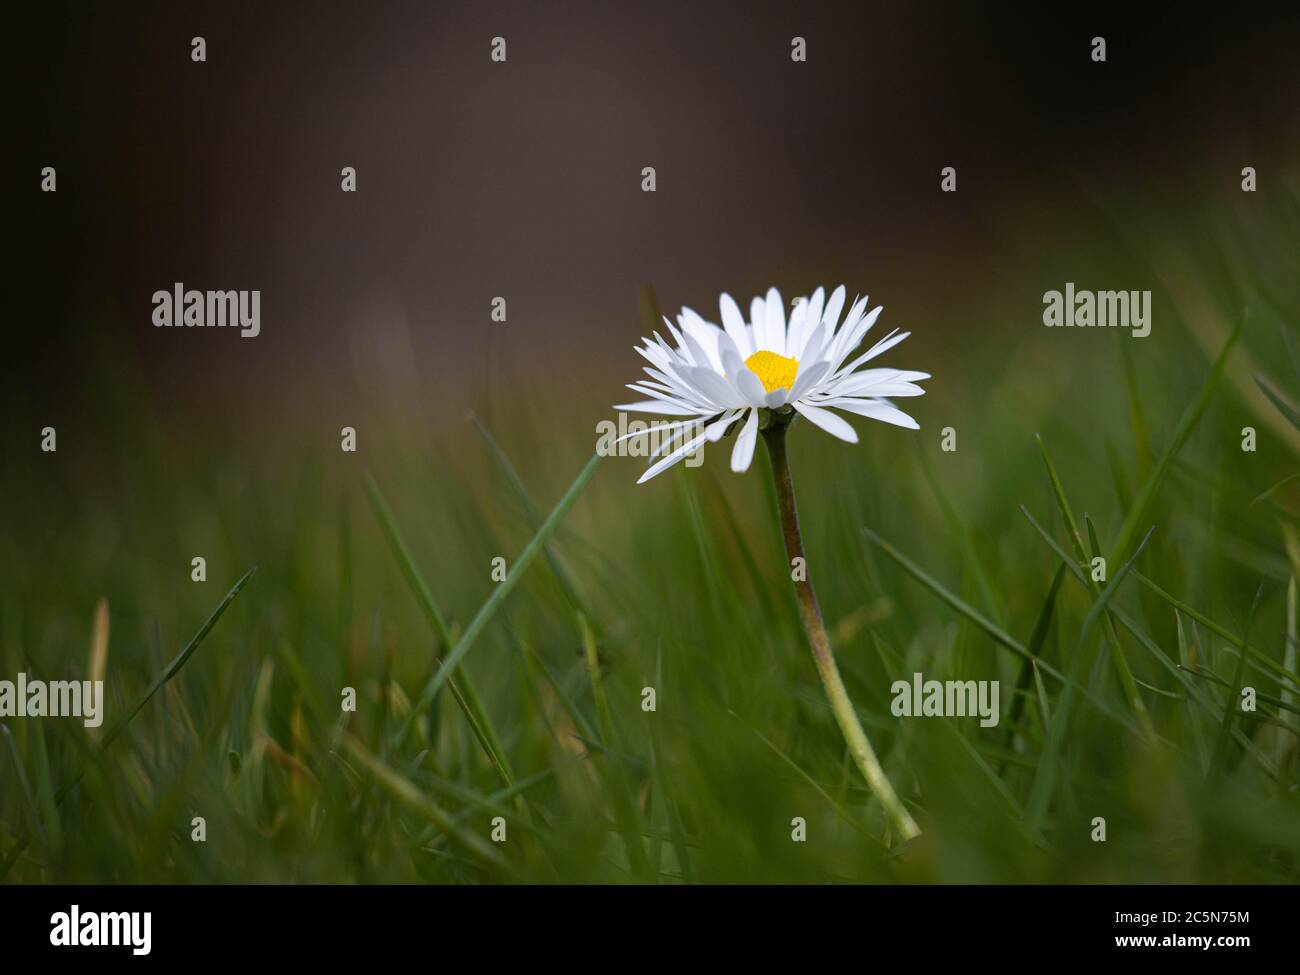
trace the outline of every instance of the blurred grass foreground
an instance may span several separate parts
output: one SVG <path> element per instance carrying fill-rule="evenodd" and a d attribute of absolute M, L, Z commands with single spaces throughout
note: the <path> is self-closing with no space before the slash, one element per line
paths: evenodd
<path fill-rule="evenodd" d="M 45 420 L 16 404 L 6 411 L 0 609 L 0 679 L 105 680 L 104 725 L 59 718 L 0 718 L 0 856 L 7 882 L 1293 882 L 1300 878 L 1296 576 L 1300 571 L 1300 273 L 1300 201 L 1294 191 L 1267 215 L 1219 214 L 1194 235 L 1164 229 L 1070 265 L 1028 260 L 940 322 L 910 321 L 909 361 L 934 373 L 915 433 L 858 422 L 862 442 L 853 448 L 795 425 L 789 440 L 809 556 L 850 698 L 923 835 L 899 847 L 847 756 L 799 630 L 766 470 L 731 475 L 723 448 L 638 488 L 644 461 L 590 458 L 596 427 L 640 365 L 592 366 L 559 386 L 518 381 L 466 423 L 358 422 L 359 451 L 342 453 L 333 413 L 269 418 L 252 434 L 182 426 L 121 363 L 88 378 L 105 430 L 91 461 L 72 421 L 59 425 L 57 453 L 38 449 Z M 1037 294 L 1082 279 L 1155 289 L 1152 335 L 1137 341 L 1123 329 L 1043 329 Z M 894 717 L 890 686 L 919 672 L 930 680 L 999 680 L 1001 719 Z M 193 558 L 205 559 L 206 581 L 193 581 Z"/>

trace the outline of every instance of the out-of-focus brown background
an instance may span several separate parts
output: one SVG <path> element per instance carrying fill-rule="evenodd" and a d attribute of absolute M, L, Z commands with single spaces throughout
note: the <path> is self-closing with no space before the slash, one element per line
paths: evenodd
<path fill-rule="evenodd" d="M 636 372 L 637 286 L 652 282 L 666 312 L 687 303 L 711 316 L 721 289 L 745 298 L 775 283 L 789 296 L 842 281 L 886 303 L 890 324 L 917 329 L 912 352 L 989 341 L 1036 324 L 1041 290 L 1012 282 L 1020 260 L 1061 251 L 1062 281 L 1079 265 L 1074 239 L 1099 234 L 1096 199 L 1118 189 L 1158 211 L 1178 212 L 1180 193 L 1238 193 L 1239 169 L 1296 159 L 1300 93 L 1294 17 L 1250 7 L 1210 16 L 1185 9 L 1066 15 L 1035 5 L 896 3 L 453 3 L 357 4 L 48 4 L 18 16 L 11 33 L 22 117 L 7 139 L 16 161 L 19 262 L 10 292 L 9 391 L 93 425 L 96 407 L 80 383 L 87 369 L 138 369 L 160 402 L 255 423 L 269 409 L 339 412 L 405 388 L 428 416 L 485 404 L 521 373 L 614 399 Z M 150 294 L 181 280 L 187 287 L 262 290 L 262 336 L 249 341 L 227 332 L 152 328 Z M 58 194 L 36 191 L 42 165 L 58 167 Z M 938 192 L 942 166 L 958 167 L 958 194 Z M 342 166 L 357 167 L 359 193 L 340 192 Z M 489 322 L 492 297 L 508 299 L 508 324 Z M 1107 37 L 1108 62 L 1090 61 L 1091 36 Z M 791 37 L 807 38 L 808 63 L 791 63 Z M 657 168 L 658 192 L 640 192 L 641 167 Z M 974 285 L 982 296 L 966 318 L 952 317 Z M 207 63 L 190 62 L 190 38 L 207 39 Z M 507 64 L 488 59 L 495 35 L 507 40 Z"/>

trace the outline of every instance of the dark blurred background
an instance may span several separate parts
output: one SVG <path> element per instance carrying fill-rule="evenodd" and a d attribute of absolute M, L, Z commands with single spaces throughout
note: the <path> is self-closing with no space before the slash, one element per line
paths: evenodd
<path fill-rule="evenodd" d="M 1116 190 L 1168 214 L 1185 209 L 1207 190 L 1239 198 L 1240 166 L 1256 165 L 1262 187 L 1296 156 L 1300 91 L 1295 14 L 1242 7 L 1055 11 L 1052 4 L 563 2 L 79 4 L 53 2 L 10 15 L 19 124 L 9 132 L 17 215 L 5 386 L 26 405 L 93 431 L 98 409 L 85 375 L 135 373 L 166 408 L 261 424 L 271 409 L 338 414 L 406 387 L 429 419 L 501 396 L 521 373 L 564 388 L 606 363 L 593 394 L 610 403 L 639 366 L 628 347 L 641 333 L 636 288 L 652 284 L 666 312 L 688 303 L 713 318 L 721 289 L 745 299 L 775 283 L 789 296 L 843 281 L 887 304 L 889 325 L 913 328 L 924 351 L 1037 326 L 1043 287 L 1010 284 L 1021 259 L 1062 249 L 1062 280 L 1073 271 L 1075 238 L 1100 233 L 1094 201 Z M 262 336 L 249 340 L 225 330 L 163 330 L 150 325 L 150 294 L 179 280 L 194 288 L 262 290 Z M 971 286 L 996 291 L 1002 278 L 1006 305 L 953 319 Z M 940 168 L 958 168 L 958 193 L 939 193 Z M 58 193 L 39 193 L 40 169 L 57 166 Z M 508 324 L 490 323 L 492 297 L 508 299 Z M 359 192 L 340 192 L 341 167 L 357 168 Z M 207 63 L 190 62 L 190 37 L 207 39 Z M 791 63 L 791 37 L 807 38 L 808 62 Z M 493 36 L 507 38 L 508 62 L 488 59 Z M 658 192 L 641 192 L 641 167 L 657 168 Z M 1090 61 L 1092 36 L 1107 38 L 1107 63 Z"/>

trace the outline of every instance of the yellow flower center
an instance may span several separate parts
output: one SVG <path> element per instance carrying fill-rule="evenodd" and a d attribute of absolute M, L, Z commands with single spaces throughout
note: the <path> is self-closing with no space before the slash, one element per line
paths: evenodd
<path fill-rule="evenodd" d="M 799 365 L 798 360 L 765 350 L 754 353 L 745 360 L 745 365 L 758 376 L 765 389 L 769 393 L 781 388 L 790 389 L 795 379 Z"/>

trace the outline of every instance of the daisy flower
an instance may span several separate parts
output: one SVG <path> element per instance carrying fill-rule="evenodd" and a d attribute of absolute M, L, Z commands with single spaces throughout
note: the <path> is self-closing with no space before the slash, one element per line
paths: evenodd
<path fill-rule="evenodd" d="M 675 324 L 663 318 L 673 345 L 656 333 L 635 350 L 647 360 L 646 378 L 628 387 L 648 399 L 615 406 L 617 410 L 683 418 L 657 427 L 665 437 L 650 466 L 638 483 L 656 476 L 708 442 L 718 442 L 735 423 L 740 427 L 731 455 L 731 470 L 741 473 L 749 468 L 760 428 L 766 426 L 765 410 L 792 418 L 796 413 L 827 432 L 850 443 L 857 443 L 857 432 L 836 410 L 916 430 L 916 421 L 892 404 L 891 399 L 923 395 L 918 381 L 930 378 L 928 373 L 888 368 L 862 368 L 910 335 L 895 329 L 858 355 L 864 339 L 883 309 L 867 310 L 867 297 L 858 298 L 844 313 L 846 290 L 840 285 L 827 299 L 822 288 L 796 303 L 787 321 L 784 302 L 775 287 L 751 302 L 748 323 L 730 294 L 720 297 L 721 327 L 684 307 Z"/>
<path fill-rule="evenodd" d="M 786 448 L 786 432 L 797 415 L 850 444 L 858 441 L 856 432 L 837 410 L 914 429 L 919 425 L 889 400 L 924 394 L 917 381 L 930 378 L 926 373 L 862 366 L 906 339 L 909 333 L 890 332 L 863 352 L 857 351 L 883 309 L 867 310 L 867 298 L 856 299 L 842 319 L 846 291 L 841 285 L 826 299 L 822 289 L 796 303 L 787 323 L 782 297 L 774 288 L 751 302 L 748 324 L 730 295 L 720 296 L 721 327 L 684 308 L 676 325 L 664 318 L 675 347 L 657 334 L 636 350 L 649 362 L 646 379 L 628 386 L 648 399 L 615 407 L 620 410 L 682 418 L 656 428 L 660 441 L 642 483 L 740 425 L 731 457 L 732 471 L 748 470 L 760 431 L 768 450 L 787 558 L 803 571 L 791 573 L 800 618 L 823 689 L 852 758 L 883 809 L 891 830 L 905 842 L 919 835 L 919 827 L 887 777 L 858 718 L 840 674 L 810 575 L 799 523 L 794 485 Z M 618 438 L 624 440 L 650 431 L 635 431 Z"/>

